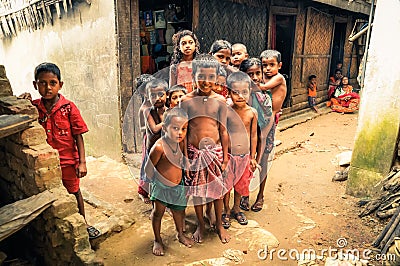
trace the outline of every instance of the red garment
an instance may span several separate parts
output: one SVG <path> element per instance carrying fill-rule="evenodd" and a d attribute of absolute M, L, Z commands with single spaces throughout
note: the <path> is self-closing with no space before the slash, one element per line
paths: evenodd
<path fill-rule="evenodd" d="M 226 181 L 225 179 L 226 184 L 226 188 L 230 190 L 233 186 L 235 191 L 239 193 L 242 196 L 249 196 L 249 189 L 250 181 L 253 176 L 253 172 L 251 171 L 250 160 L 250 154 L 245 154 L 244 156 L 240 155 L 229 155 L 229 161 L 227 169 L 228 173 L 228 177 Z"/>
<path fill-rule="evenodd" d="M 41 98 L 31 102 L 37 107 L 39 114 L 39 123 L 42 125 L 46 132 L 48 144 L 58 151 L 59 153 L 60 162 L 61 166 L 70 165 L 76 165 L 79 161 L 79 156 L 74 137 L 76 135 L 86 133 L 88 130 L 87 126 L 82 117 L 78 109 L 74 103 L 68 100 L 59 93 L 59 100 L 48 114 Z"/>
<path fill-rule="evenodd" d="M 189 176 L 185 176 L 185 185 L 188 186 L 188 196 L 203 197 L 201 198 L 221 199 L 227 191 L 225 187 L 221 167 L 223 159 L 222 145 L 216 145 L 214 146 L 208 145 L 203 149 L 198 149 L 190 143 L 188 145 L 188 158 L 190 162 L 190 167 Z"/>
<path fill-rule="evenodd" d="M 76 170 L 75 166 L 71 165 L 67 165 L 63 167 L 62 168 L 62 183 L 69 193 L 77 193 L 80 187 L 80 178 L 78 178 L 76 174 Z"/>

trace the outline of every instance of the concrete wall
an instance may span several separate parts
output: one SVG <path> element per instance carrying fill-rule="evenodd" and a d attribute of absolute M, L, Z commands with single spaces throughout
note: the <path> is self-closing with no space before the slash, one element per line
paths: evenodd
<path fill-rule="evenodd" d="M 379 191 L 380 187 L 378 182 L 390 172 L 396 153 L 400 121 L 400 97 L 399 93 L 400 81 L 400 55 L 398 51 L 400 44 L 400 39 L 395 33 L 400 31 L 400 19 L 397 15 L 400 11 L 400 2 L 396 0 L 389 0 L 385 1 L 378 1 L 376 8 L 367 60 L 364 85 L 362 92 L 358 126 L 347 187 L 347 193 L 358 196 L 372 195 Z"/>
<path fill-rule="evenodd" d="M 88 155 L 99 156 L 105 155 L 118 160 L 121 153 L 120 96 L 118 76 L 118 68 L 115 13 L 114 1 L 99 0 L 93 1 L 91 5 L 84 3 L 74 4 L 74 8 L 68 10 L 67 14 L 63 12 L 61 20 L 53 13 L 53 25 L 47 23 L 41 30 L 17 32 L 17 36 L 10 38 L 4 38 L 0 40 L 0 65 L 4 64 L 15 95 L 25 92 L 31 92 L 35 98 L 40 97 L 32 85 L 34 67 L 44 61 L 50 61 L 56 63 L 61 69 L 64 88 L 59 92 L 76 103 L 89 127 L 89 132 L 84 135 L 86 150 Z"/>

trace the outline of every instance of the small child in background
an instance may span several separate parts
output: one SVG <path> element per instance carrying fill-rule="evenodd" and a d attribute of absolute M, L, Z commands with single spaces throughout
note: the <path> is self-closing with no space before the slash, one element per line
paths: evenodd
<path fill-rule="evenodd" d="M 216 58 L 221 64 L 228 65 L 230 64 L 232 53 L 232 44 L 225 40 L 217 40 L 211 45 L 210 49 L 209 54 Z"/>
<path fill-rule="evenodd" d="M 171 109 L 179 105 L 180 102 L 182 97 L 187 94 L 187 91 L 185 86 L 177 84 L 168 89 L 167 91 L 167 95 L 166 106 L 170 109 Z"/>
<path fill-rule="evenodd" d="M 232 44 L 225 40 L 217 40 L 211 45 L 209 53 L 211 55 L 222 65 L 226 72 L 226 77 L 227 77 L 232 73 L 237 71 L 237 69 L 230 65 L 232 54 Z"/>
<path fill-rule="evenodd" d="M 239 69 L 240 65 L 241 64 L 243 60 L 247 59 L 249 56 L 247 52 L 247 49 L 245 45 L 241 43 L 236 43 L 232 45 L 232 56 L 231 65 L 236 68 Z"/>
<path fill-rule="evenodd" d="M 308 93 L 308 101 L 309 107 L 319 114 L 321 113 L 317 106 L 316 105 L 317 87 L 317 84 L 316 75 L 311 75 L 308 77 L 308 81 L 309 80 L 307 85 Z"/>
<path fill-rule="evenodd" d="M 172 58 L 169 76 L 169 88 L 177 84 L 185 86 L 187 90 L 187 92 L 191 92 L 193 89 L 192 74 L 192 61 L 199 53 L 200 44 L 195 34 L 188 30 L 183 30 L 174 34 L 172 38 L 173 43 L 174 47 L 174 52 Z"/>
<path fill-rule="evenodd" d="M 150 150 L 154 144 L 161 136 L 161 131 L 162 127 L 163 117 L 165 110 L 166 92 L 168 85 L 166 81 L 161 79 L 154 79 L 147 82 L 146 87 L 147 94 L 149 99 L 152 106 L 144 110 L 144 114 L 146 126 L 146 137 L 147 135 L 145 157 L 142 163 L 141 172 L 145 174 L 140 176 L 139 187 L 142 189 L 138 190 L 139 196 L 146 204 L 151 203 L 149 196 L 149 181 L 145 173 L 144 168 L 147 161 Z"/>
<path fill-rule="evenodd" d="M 214 92 L 223 96 L 226 98 L 228 97 L 228 90 L 226 85 L 226 81 L 227 75 L 226 70 L 222 67 L 220 67 L 218 72 L 217 75 L 217 80 L 215 85 L 213 88 L 213 90 Z"/>
<path fill-rule="evenodd" d="M 186 205 L 187 205 L 182 166 L 183 162 L 183 141 L 186 137 L 187 129 L 188 117 L 182 108 L 172 108 L 165 116 L 163 127 L 164 134 L 162 138 L 158 139 L 150 151 L 148 160 L 145 167 L 147 176 L 151 179 L 152 184 L 151 189 L 151 200 L 155 203 L 151 217 L 154 236 L 153 254 L 157 256 L 164 256 L 164 248 L 160 232 L 161 230 L 161 221 L 167 207 L 171 210 L 177 233 L 177 237 L 178 241 L 188 247 L 192 246 L 194 241 L 184 235 L 184 220 Z"/>
<path fill-rule="evenodd" d="M 142 102 L 138 112 L 139 120 L 140 131 L 142 135 L 142 161 L 144 161 L 146 152 L 147 139 L 146 132 L 146 120 L 144 115 L 144 111 L 150 107 L 151 107 L 151 103 L 147 96 L 146 87 L 147 82 L 156 78 L 149 74 L 143 74 L 136 79 L 136 89 L 133 93 L 137 93 L 141 96 Z M 148 204 L 152 203 L 151 202 L 148 197 L 148 192 L 142 187 L 139 181 L 138 190 L 138 194 L 144 203 Z M 143 166 L 140 172 L 141 181 L 145 179 L 145 174 Z"/>
<path fill-rule="evenodd" d="M 242 72 L 235 72 L 230 75 L 227 80 L 229 91 L 229 95 L 232 100 L 232 104 L 227 113 L 227 127 L 230 138 L 230 146 L 229 161 L 227 169 L 228 177 L 226 181 L 229 192 L 224 195 L 224 208 L 225 212 L 222 216 L 223 227 L 227 228 L 231 225 L 229 219 L 233 218 L 237 220 L 239 224 L 246 225 L 248 221 L 245 215 L 240 209 L 240 203 L 241 197 L 248 197 L 250 181 L 254 172 L 258 165 L 256 161 L 257 135 L 257 111 L 247 104 L 250 98 L 251 80 L 247 74 Z M 232 209 L 229 208 L 230 194 L 230 189 L 234 187 L 234 203 Z"/>

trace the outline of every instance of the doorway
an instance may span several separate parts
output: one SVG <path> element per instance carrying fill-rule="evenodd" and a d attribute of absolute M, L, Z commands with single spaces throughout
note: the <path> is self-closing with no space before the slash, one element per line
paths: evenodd
<path fill-rule="evenodd" d="M 336 65 L 339 61 L 343 63 L 344 55 L 344 46 L 346 35 L 346 23 L 335 23 L 335 27 L 334 32 L 332 47 L 332 55 L 330 65 L 331 65 L 330 74 L 331 75 L 333 74 L 336 68 Z"/>
<path fill-rule="evenodd" d="M 271 38 L 272 42 L 271 44 L 271 48 L 276 50 L 281 53 L 282 66 L 280 73 L 285 76 L 287 87 L 287 92 L 286 97 L 283 103 L 283 107 L 289 107 L 292 105 L 291 100 L 291 84 L 292 62 L 292 58 L 294 46 L 295 22 L 296 16 L 292 15 L 273 15 L 273 25 L 274 25 Z"/>

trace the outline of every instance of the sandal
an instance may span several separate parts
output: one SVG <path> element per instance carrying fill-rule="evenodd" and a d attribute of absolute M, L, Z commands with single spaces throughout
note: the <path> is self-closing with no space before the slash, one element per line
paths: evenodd
<path fill-rule="evenodd" d="M 224 213 L 222 215 L 222 226 L 226 229 L 228 229 L 230 226 L 231 225 L 230 220 L 230 216 L 228 214 Z"/>
<path fill-rule="evenodd" d="M 240 200 L 240 204 L 239 206 L 242 210 L 247 211 L 249 211 L 249 196 L 242 196 Z"/>
<path fill-rule="evenodd" d="M 264 201 L 262 198 L 262 200 L 258 200 L 251 206 L 251 210 L 255 212 L 258 212 L 262 210 Z"/>
<path fill-rule="evenodd" d="M 99 230 L 92 226 L 88 226 L 90 227 L 87 227 L 87 231 L 89 235 L 89 239 L 94 239 L 100 236 L 101 234 L 101 232 Z"/>
<path fill-rule="evenodd" d="M 248 221 L 244 213 L 242 212 L 234 213 L 232 210 L 231 212 L 231 216 L 232 216 L 237 220 L 239 224 L 243 225 L 247 225 L 248 223 Z"/>

